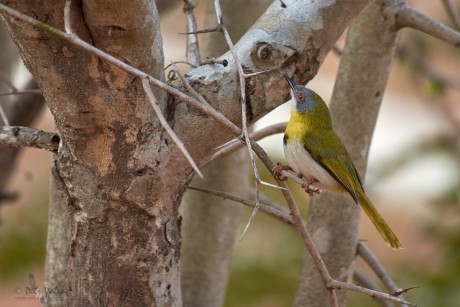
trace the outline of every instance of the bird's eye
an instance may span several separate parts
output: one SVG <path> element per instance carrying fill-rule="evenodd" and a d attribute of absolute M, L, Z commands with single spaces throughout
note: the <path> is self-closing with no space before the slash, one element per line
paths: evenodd
<path fill-rule="evenodd" d="M 302 94 L 298 94 L 297 99 L 301 101 L 304 100 L 304 95 Z"/>

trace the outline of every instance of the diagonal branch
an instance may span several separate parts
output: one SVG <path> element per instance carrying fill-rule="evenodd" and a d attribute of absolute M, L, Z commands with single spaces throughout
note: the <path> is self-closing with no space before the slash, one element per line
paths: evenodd
<path fill-rule="evenodd" d="M 143 87 L 152 106 L 155 112 L 163 127 L 167 132 L 178 147 L 184 156 L 200 177 L 203 178 L 203 175 L 191 156 L 187 150 L 182 142 L 169 125 L 160 108 L 157 103 L 157 101 L 150 87 L 150 85 L 147 79 L 142 79 L 142 83 Z"/>
<path fill-rule="evenodd" d="M 358 245 L 357 252 L 361 257 L 369 266 L 375 273 L 389 291 L 392 292 L 399 290 L 398 286 L 394 282 L 391 278 L 387 273 L 382 265 L 369 248 L 361 241 Z M 403 299 L 402 295 L 399 296 L 399 298 Z"/>
<path fill-rule="evenodd" d="M 258 141 L 264 138 L 275 134 L 282 133 L 285 131 L 287 123 L 283 122 L 269 126 L 251 133 L 250 133 L 249 137 L 254 141 Z M 208 165 L 217 160 L 232 153 L 246 145 L 240 142 L 235 142 L 217 151 L 209 160 L 205 162 L 200 165 L 202 167 Z"/>
<path fill-rule="evenodd" d="M 227 193 L 210 189 L 206 189 L 197 187 L 193 187 L 189 186 L 188 189 L 197 191 L 217 196 L 237 202 L 243 204 L 247 206 L 255 207 L 257 202 L 243 198 Z M 259 207 L 261 211 L 270 215 L 276 218 L 289 225 L 294 224 L 292 219 L 291 214 L 278 207 L 260 202 Z"/>
<path fill-rule="evenodd" d="M 59 134 L 47 132 L 40 130 L 26 127 L 16 126 L 11 126 L 9 127 L 0 127 L 0 146 L 17 147 L 31 147 L 48 150 L 53 153 L 57 154 L 60 140 Z"/>
<path fill-rule="evenodd" d="M 460 33 L 452 29 L 428 16 L 425 15 L 402 2 L 400 5 L 390 6 L 384 11 L 385 16 L 390 18 L 397 29 L 407 27 L 415 29 L 423 32 L 455 46 L 455 47 L 460 48 Z"/>

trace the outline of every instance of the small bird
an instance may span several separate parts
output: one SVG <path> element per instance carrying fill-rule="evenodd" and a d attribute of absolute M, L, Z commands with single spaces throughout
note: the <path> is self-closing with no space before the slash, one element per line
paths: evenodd
<path fill-rule="evenodd" d="M 282 180 L 286 180 L 280 174 L 281 170 L 293 170 L 305 179 L 302 186 L 309 194 L 320 193 L 322 189 L 337 193 L 349 193 L 356 203 L 360 204 L 386 243 L 394 249 L 402 248 L 401 243 L 384 219 L 378 212 L 364 192 L 362 182 L 350 156 L 341 140 L 333 129 L 331 118 L 328 108 L 322 98 L 313 91 L 300 85 L 296 85 L 293 80 L 286 76 L 285 77 L 291 87 L 292 104 L 291 117 L 286 128 L 283 141 L 285 156 L 290 166 L 284 165 L 279 165 L 273 168 L 273 174 Z"/>

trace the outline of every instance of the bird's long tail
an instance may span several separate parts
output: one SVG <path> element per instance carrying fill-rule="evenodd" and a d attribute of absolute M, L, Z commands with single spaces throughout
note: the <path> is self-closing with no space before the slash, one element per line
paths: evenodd
<path fill-rule="evenodd" d="M 362 191 L 358 196 L 358 201 L 374 225 L 384 240 L 390 247 L 394 249 L 398 249 L 402 248 L 402 244 L 397 237 L 390 227 L 379 213 L 366 195 Z"/>

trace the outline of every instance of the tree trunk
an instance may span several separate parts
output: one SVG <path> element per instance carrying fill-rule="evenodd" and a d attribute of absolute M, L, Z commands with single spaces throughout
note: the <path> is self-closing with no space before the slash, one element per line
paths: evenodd
<path fill-rule="evenodd" d="M 387 82 L 395 50 L 399 37 L 399 33 L 389 29 L 381 12 L 387 1 L 378 1 L 355 20 L 350 28 L 347 38 L 345 49 L 341 59 L 339 70 L 330 106 L 334 128 L 346 145 L 362 178 L 365 172 L 369 147 L 382 98 Z M 318 196 L 314 196 L 311 203 L 307 225 L 312 235 L 332 277 L 339 280 L 346 281 L 351 280 L 357 244 L 360 239 L 358 229 L 360 207 L 355 204 L 351 197 L 335 195 L 325 193 Z M 301 269 L 301 276 L 298 286 L 294 306 L 326 306 L 328 301 L 326 290 L 309 254 L 305 252 Z M 346 300 L 346 291 L 338 291 L 340 306 L 345 306 Z"/>

